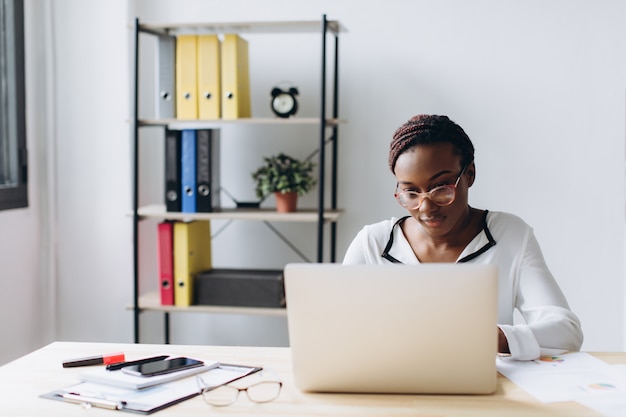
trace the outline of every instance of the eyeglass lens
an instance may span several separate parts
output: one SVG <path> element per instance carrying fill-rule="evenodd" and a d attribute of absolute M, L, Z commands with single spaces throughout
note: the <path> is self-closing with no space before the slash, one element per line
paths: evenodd
<path fill-rule="evenodd" d="M 252 402 L 263 403 L 273 401 L 279 396 L 282 385 L 279 381 L 263 381 L 242 389 L 228 385 L 224 385 L 211 390 L 203 390 L 203 398 L 208 404 L 216 406 L 226 406 L 234 403 L 237 399 L 240 391 L 246 391 L 248 397 Z"/>
<path fill-rule="evenodd" d="M 259 403 L 267 402 L 272 401 L 277 398 L 280 392 L 282 383 L 274 381 L 262 381 L 247 388 L 246 391 L 248 396 L 251 401 Z"/>
<path fill-rule="evenodd" d="M 426 193 L 420 193 L 413 191 L 404 191 L 395 193 L 395 196 L 399 203 L 406 208 L 411 209 L 418 209 L 425 197 L 437 205 L 442 206 L 450 205 L 455 199 L 456 193 L 456 189 L 461 177 L 469 164 L 466 164 L 462 169 L 454 184 L 437 187 Z"/>
<path fill-rule="evenodd" d="M 438 205 L 443 206 L 451 204 L 455 197 L 455 189 L 451 186 L 442 186 L 444 187 L 439 187 L 432 190 L 428 193 L 419 193 L 410 191 L 397 193 L 397 198 L 402 206 L 410 208 L 415 208 L 420 205 L 424 198 L 428 197 L 432 202 Z"/>
<path fill-rule="evenodd" d="M 239 389 L 227 385 L 225 386 L 221 386 L 214 389 L 203 391 L 203 398 L 208 404 L 216 406 L 226 406 L 234 403 L 237 399 L 239 393 Z"/>

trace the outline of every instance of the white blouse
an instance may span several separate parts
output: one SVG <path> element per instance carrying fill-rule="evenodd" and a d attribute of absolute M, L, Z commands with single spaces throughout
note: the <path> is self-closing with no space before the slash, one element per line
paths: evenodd
<path fill-rule="evenodd" d="M 547 266 L 538 243 L 530 226 L 517 216 L 501 212 L 485 212 L 486 223 L 483 229 L 467 246 L 456 261 L 463 262 L 497 265 L 499 272 L 498 324 L 507 338 L 512 358 L 520 360 L 532 360 L 544 355 L 567 351 L 578 351 L 584 338 L 578 317 L 570 309 L 566 299 Z M 362 228 L 351 243 L 343 260 L 343 264 L 381 264 L 390 263 L 389 257 L 405 264 L 420 264 L 400 227 L 393 227 L 399 219 L 392 218 Z M 518 310 L 526 323 L 514 324 L 514 309 Z M 382 257 L 391 235 L 394 243 L 387 249 L 388 257 Z"/>

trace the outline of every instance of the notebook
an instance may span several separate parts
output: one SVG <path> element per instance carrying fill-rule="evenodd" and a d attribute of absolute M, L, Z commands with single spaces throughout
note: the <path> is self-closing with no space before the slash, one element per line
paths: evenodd
<path fill-rule="evenodd" d="M 303 391 L 334 392 L 422 394 L 492 394 L 496 389 L 497 316 L 497 269 L 490 265 L 460 264 L 384 265 L 349 265 L 314 263 L 294 263 L 286 265 L 284 272 L 289 336 L 295 385 Z"/>
<path fill-rule="evenodd" d="M 84 381 L 114 386 L 122 388 L 139 390 L 169 382 L 200 373 L 219 367 L 220 363 L 216 361 L 205 361 L 204 366 L 196 367 L 160 375 L 152 376 L 138 376 L 126 374 L 122 371 L 109 371 L 102 367 L 87 371 L 81 374 L 81 379 Z"/>

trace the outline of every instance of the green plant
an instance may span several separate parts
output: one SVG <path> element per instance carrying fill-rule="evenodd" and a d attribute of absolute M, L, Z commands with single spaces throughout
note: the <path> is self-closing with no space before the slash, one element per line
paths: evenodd
<path fill-rule="evenodd" d="M 310 191 L 316 183 L 316 180 L 312 174 L 314 163 L 310 161 L 300 161 L 282 153 L 277 155 L 263 158 L 264 164 L 251 174 L 256 183 L 255 189 L 257 197 L 262 198 L 275 192 L 285 193 L 292 192 L 297 192 L 300 197 Z"/>

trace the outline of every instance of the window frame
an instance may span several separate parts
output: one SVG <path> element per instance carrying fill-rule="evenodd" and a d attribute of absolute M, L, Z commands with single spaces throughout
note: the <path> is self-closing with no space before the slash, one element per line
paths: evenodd
<path fill-rule="evenodd" d="M 14 134 L 16 146 L 5 148 L 11 152 L 16 152 L 9 158 L 15 158 L 16 163 L 15 182 L 13 186 L 0 186 L 0 210 L 4 210 L 28 207 L 27 167 L 25 85 L 25 53 L 24 24 L 24 9 L 23 0 L 0 0 L 4 9 L 8 12 L 5 16 L 8 20 L 7 46 L 9 59 L 7 63 L 7 74 L 0 73 L 0 77 L 8 77 L 6 86 L 12 83 L 15 87 L 13 91 L 9 88 L 6 96 L 9 107 L 14 107 L 14 112 L 7 108 L 2 117 L 6 117 L 9 127 L 13 126 L 14 132 L 8 134 Z M 6 97 L 0 89 L 0 99 Z M 0 147 L 0 152 L 4 151 Z"/>

